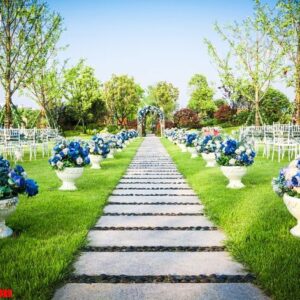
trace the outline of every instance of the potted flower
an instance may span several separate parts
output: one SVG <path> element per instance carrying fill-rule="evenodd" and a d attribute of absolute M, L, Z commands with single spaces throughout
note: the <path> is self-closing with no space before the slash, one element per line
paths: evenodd
<path fill-rule="evenodd" d="M 198 156 L 197 153 L 195 146 L 195 144 L 194 143 L 198 136 L 198 134 L 194 132 L 192 133 L 188 133 L 186 137 L 186 145 L 188 152 L 192 153 L 191 154 L 191 158 L 196 158 Z"/>
<path fill-rule="evenodd" d="M 205 136 L 200 138 L 195 142 L 196 144 L 196 149 L 200 154 L 201 152 L 202 157 L 206 162 L 206 167 L 215 167 L 216 165 L 216 160 L 215 153 L 221 146 L 222 140 L 221 136 L 217 135 L 216 136 L 212 135 L 207 135 Z"/>
<path fill-rule="evenodd" d="M 62 190 L 76 190 L 77 188 L 75 185 L 75 180 L 82 176 L 83 172 L 83 167 L 90 163 L 89 152 L 89 148 L 85 145 L 77 141 L 64 141 L 57 144 L 53 149 L 53 156 L 48 160 L 53 169 L 55 169 L 57 175 L 63 184 L 59 189 Z"/>
<path fill-rule="evenodd" d="M 110 150 L 108 154 L 107 153 L 107 158 L 109 158 L 113 159 L 114 157 L 114 152 L 116 152 L 117 146 L 117 141 L 115 137 L 116 136 L 110 135 L 112 136 L 107 137 L 107 143 L 109 147 Z"/>
<path fill-rule="evenodd" d="M 34 180 L 28 178 L 26 173 L 22 166 L 17 165 L 15 168 L 11 168 L 8 160 L 5 160 L 1 155 L 0 160 L 0 238 L 8 237 L 13 234 L 13 230 L 5 225 L 5 221 L 8 216 L 14 212 L 18 203 L 18 194 L 26 194 L 30 197 L 35 196 L 38 192 L 38 186 Z"/>
<path fill-rule="evenodd" d="M 237 141 L 233 139 L 229 138 L 223 142 L 219 148 L 216 153 L 216 158 L 217 162 L 221 167 L 223 173 L 229 180 L 229 184 L 226 186 L 229 188 L 239 189 L 244 187 L 244 185 L 241 181 L 242 177 L 246 174 L 247 169 L 245 168 L 253 164 L 255 155 L 255 151 L 253 150 L 252 146 L 246 143 Z"/>
<path fill-rule="evenodd" d="M 178 133 L 177 139 L 178 141 L 178 145 L 183 153 L 187 152 L 186 143 L 186 135 L 185 130 L 180 130 Z"/>
<path fill-rule="evenodd" d="M 104 142 L 102 138 L 98 135 L 94 135 L 89 143 L 89 156 L 91 164 L 91 169 L 99 169 L 101 168 L 100 163 L 103 157 L 102 154 L 102 149 Z"/>
<path fill-rule="evenodd" d="M 300 238 L 300 162 L 299 158 L 291 162 L 289 166 L 281 170 L 279 176 L 272 181 L 273 189 L 280 197 L 283 197 L 283 200 L 289 212 L 295 217 L 297 221 L 297 225 L 293 227 L 290 231 L 293 236 Z"/>

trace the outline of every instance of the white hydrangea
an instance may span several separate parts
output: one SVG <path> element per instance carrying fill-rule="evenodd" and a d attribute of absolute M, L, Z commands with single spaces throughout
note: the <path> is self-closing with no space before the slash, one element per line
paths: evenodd
<path fill-rule="evenodd" d="M 229 160 L 229 164 L 231 165 L 235 165 L 236 161 L 236 160 L 232 158 L 232 159 Z"/>
<path fill-rule="evenodd" d="M 238 149 L 234 152 L 237 154 L 241 154 L 241 151 L 242 150 Z"/>
<path fill-rule="evenodd" d="M 240 146 L 238 149 L 242 152 L 245 151 L 245 147 L 244 146 Z"/>
<path fill-rule="evenodd" d="M 68 151 L 68 148 L 65 148 L 61 151 L 65 154 L 63 155 L 67 155 Z"/>
<path fill-rule="evenodd" d="M 246 152 L 247 155 L 249 155 L 253 152 L 252 151 L 251 149 L 247 149 Z"/>
<path fill-rule="evenodd" d="M 82 165 L 83 163 L 83 159 L 80 157 L 79 156 L 76 160 L 76 162 L 78 165 Z"/>
<path fill-rule="evenodd" d="M 58 169 L 62 169 L 63 167 L 63 162 L 62 161 L 58 161 L 56 165 Z"/>

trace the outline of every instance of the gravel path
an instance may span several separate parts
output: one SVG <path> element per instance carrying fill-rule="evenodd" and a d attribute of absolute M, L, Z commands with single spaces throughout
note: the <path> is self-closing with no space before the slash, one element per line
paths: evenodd
<path fill-rule="evenodd" d="M 268 299 L 252 282 L 254 278 L 237 262 L 231 258 L 224 245 L 225 236 L 209 219 L 204 216 L 202 204 L 179 172 L 158 138 L 150 136 L 145 139 L 128 169 L 111 196 L 102 216 L 88 235 L 89 244 L 82 252 L 74 265 L 74 271 L 67 284 L 55 292 L 54 299 L 87 300 L 111 299 L 116 300 L 167 300 L 224 299 L 237 300 Z"/>

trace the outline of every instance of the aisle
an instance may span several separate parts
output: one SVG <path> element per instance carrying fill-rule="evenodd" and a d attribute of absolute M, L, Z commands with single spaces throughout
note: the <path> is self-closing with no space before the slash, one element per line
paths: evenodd
<path fill-rule="evenodd" d="M 233 260 L 225 249 L 223 243 L 225 236 L 203 215 L 203 207 L 194 192 L 187 184 L 176 168 L 168 154 L 157 137 L 146 137 L 130 166 L 111 196 L 102 216 L 88 235 L 89 242 L 74 265 L 74 272 L 68 283 L 56 292 L 54 299 L 94 299 L 134 300 L 153 299 L 157 300 L 216 299 L 266 299 L 258 288 L 251 283 L 253 277 L 244 270 L 243 266 Z"/>

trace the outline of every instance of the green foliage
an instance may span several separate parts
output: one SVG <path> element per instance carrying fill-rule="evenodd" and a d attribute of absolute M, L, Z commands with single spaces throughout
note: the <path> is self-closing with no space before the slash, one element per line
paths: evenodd
<path fill-rule="evenodd" d="M 138 107 L 144 92 L 140 85 L 134 82 L 134 78 L 126 75 L 122 75 L 118 76 L 116 75 L 112 75 L 111 79 L 104 84 L 104 88 L 103 95 L 105 101 L 112 120 L 116 120 L 118 124 L 117 125 L 125 126 L 128 119 L 137 113 Z"/>
<path fill-rule="evenodd" d="M 94 69 L 90 67 L 85 65 L 82 59 L 77 65 L 69 69 L 65 70 L 64 76 L 65 80 L 64 83 L 64 95 L 68 102 L 69 109 L 71 110 L 72 114 L 78 121 L 82 126 L 85 134 L 86 126 L 88 122 L 93 120 L 93 109 L 95 106 L 104 110 L 104 104 L 102 98 L 102 92 L 100 88 L 100 84 L 98 80 L 94 74 Z"/>
<path fill-rule="evenodd" d="M 200 74 L 195 74 L 191 79 L 189 82 L 189 86 L 191 89 L 191 94 L 190 99 L 188 105 L 189 108 L 199 113 L 203 116 L 212 115 L 212 114 L 216 109 L 216 105 L 214 101 L 213 102 L 214 91 L 209 85 L 205 76 Z"/>
<path fill-rule="evenodd" d="M 172 83 L 164 82 L 166 81 L 162 81 L 157 83 L 157 84 L 153 86 L 149 86 L 148 91 L 149 96 L 149 100 L 148 101 L 152 103 L 152 105 L 156 106 L 162 109 L 166 117 L 170 119 L 173 113 L 177 107 L 177 103 L 179 95 L 179 91 L 178 88 L 174 87 Z"/>

